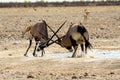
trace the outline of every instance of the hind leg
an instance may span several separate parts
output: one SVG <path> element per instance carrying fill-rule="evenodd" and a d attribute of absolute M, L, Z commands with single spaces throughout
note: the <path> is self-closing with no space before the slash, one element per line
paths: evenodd
<path fill-rule="evenodd" d="M 72 45 L 74 49 L 74 51 L 72 57 L 77 57 L 77 53 L 76 52 L 78 48 L 78 44 L 76 42 L 72 37 L 71 35 L 70 38 Z"/>
<path fill-rule="evenodd" d="M 88 46 L 85 42 L 85 54 L 87 54 L 87 46 Z"/>
<path fill-rule="evenodd" d="M 82 52 L 81 57 L 84 57 L 85 55 L 86 50 L 85 52 L 86 48 L 84 45 L 86 44 L 82 44 L 80 45 L 81 47 Z"/>
<path fill-rule="evenodd" d="M 82 52 L 84 52 L 84 45 L 82 44 L 80 45 L 81 47 Z"/>
<path fill-rule="evenodd" d="M 29 45 L 24 55 L 25 56 L 27 56 L 27 53 L 30 48 L 32 44 L 32 40 L 30 40 Z"/>
<path fill-rule="evenodd" d="M 77 53 L 76 52 L 78 48 L 77 44 L 76 46 L 73 46 L 74 50 L 72 57 L 77 57 Z"/>

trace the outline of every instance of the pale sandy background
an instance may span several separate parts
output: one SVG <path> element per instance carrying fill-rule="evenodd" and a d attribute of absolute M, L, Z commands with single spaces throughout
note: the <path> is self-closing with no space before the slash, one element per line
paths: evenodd
<path fill-rule="evenodd" d="M 120 50 L 120 6 L 104 6 L 98 7 L 100 6 L 94 7 L 90 6 L 88 7 L 49 7 L 43 8 L 45 7 L 31 8 L 0 8 L 0 80 L 73 80 L 71 79 L 78 80 L 119 80 L 120 78 L 120 59 L 110 59 L 83 58 L 58 58 L 42 57 L 44 58 L 38 57 L 24 57 L 23 55 L 25 52 L 27 48 L 29 42 L 27 39 L 28 34 L 25 35 L 25 38 L 21 38 L 21 31 L 26 27 L 36 23 L 43 19 L 47 21 L 48 25 L 49 25 L 55 30 L 66 20 L 68 21 L 67 22 L 57 35 L 61 36 L 66 33 L 67 30 L 69 26 L 70 22 L 75 22 L 79 21 L 83 22 L 89 33 L 90 37 L 90 41 L 95 49 L 117 50 Z M 54 44 L 49 47 L 45 49 L 48 53 L 56 53 L 56 54 L 60 52 L 69 52 L 56 44 Z M 84 9 L 85 9 L 87 8 L 90 13 L 89 18 L 86 24 L 83 21 Z M 34 46 L 34 43 L 31 49 L 28 54 L 32 54 Z M 49 32 L 49 36 L 51 36 L 53 32 Z M 37 53 L 40 54 L 40 52 Z"/>

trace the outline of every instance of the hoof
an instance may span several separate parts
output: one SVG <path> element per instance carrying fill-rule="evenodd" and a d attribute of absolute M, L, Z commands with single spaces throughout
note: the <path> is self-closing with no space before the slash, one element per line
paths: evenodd
<path fill-rule="evenodd" d="M 85 58 L 86 56 L 86 54 L 82 54 L 81 57 L 81 58 Z"/>
<path fill-rule="evenodd" d="M 72 58 L 77 58 L 77 56 L 72 56 Z"/>
<path fill-rule="evenodd" d="M 41 55 L 41 57 L 44 57 L 44 55 Z"/>
<path fill-rule="evenodd" d="M 27 54 L 24 54 L 25 57 L 28 57 Z"/>
<path fill-rule="evenodd" d="M 40 49 L 37 49 L 37 51 L 40 51 Z"/>
<path fill-rule="evenodd" d="M 37 57 L 37 54 L 33 54 L 34 57 Z"/>

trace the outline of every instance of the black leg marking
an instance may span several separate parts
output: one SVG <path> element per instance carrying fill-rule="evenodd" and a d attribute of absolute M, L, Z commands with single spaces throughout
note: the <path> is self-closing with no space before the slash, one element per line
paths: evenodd
<path fill-rule="evenodd" d="M 33 56 L 37 57 L 36 56 L 36 50 L 38 43 L 38 41 L 36 41 L 36 44 L 34 49 Z"/>
<path fill-rule="evenodd" d="M 39 42 L 38 38 L 34 38 L 36 43 L 33 54 L 33 56 L 37 57 L 36 56 L 36 49 Z"/>
<path fill-rule="evenodd" d="M 81 47 L 82 52 L 84 52 L 84 45 L 82 44 L 80 45 Z"/>
<path fill-rule="evenodd" d="M 85 52 L 87 55 L 87 48 L 89 44 L 85 43 Z"/>

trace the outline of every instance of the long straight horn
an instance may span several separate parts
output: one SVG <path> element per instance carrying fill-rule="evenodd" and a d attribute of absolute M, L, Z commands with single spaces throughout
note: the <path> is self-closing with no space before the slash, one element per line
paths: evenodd
<path fill-rule="evenodd" d="M 47 42 L 46 44 L 47 46 L 50 41 L 57 33 L 63 26 L 66 22 L 66 20 L 58 29 L 52 36 Z"/>
<path fill-rule="evenodd" d="M 54 33 L 56 32 L 48 25 L 47 25 L 50 30 Z M 56 34 L 55 36 L 59 39 L 59 36 Z"/>
<path fill-rule="evenodd" d="M 54 43 L 59 44 L 57 45 L 61 45 L 61 43 L 57 42 L 58 40 L 63 38 L 65 36 L 60 37 L 59 39 L 55 40 L 48 44 L 46 45 L 48 46 Z"/>
<path fill-rule="evenodd" d="M 38 32 L 44 36 L 44 38 L 49 39 L 46 35 L 40 32 Z M 53 41 L 52 39 L 51 41 Z"/>

